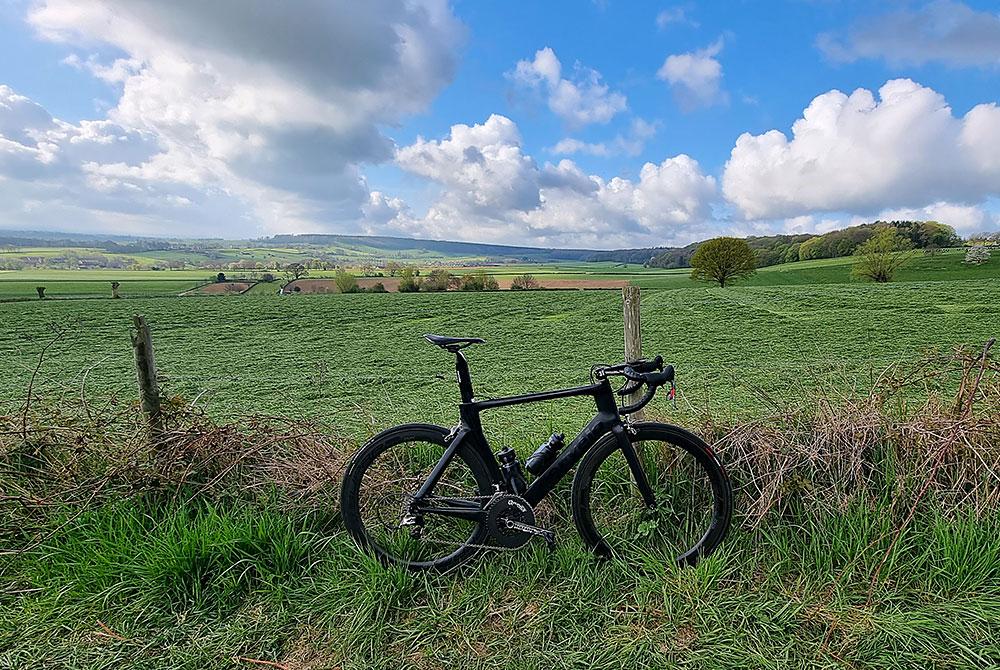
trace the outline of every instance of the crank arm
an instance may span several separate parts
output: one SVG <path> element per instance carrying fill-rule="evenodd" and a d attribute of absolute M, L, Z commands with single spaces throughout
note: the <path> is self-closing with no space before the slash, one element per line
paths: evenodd
<path fill-rule="evenodd" d="M 508 519 L 504 522 L 508 529 L 521 531 L 530 535 L 540 537 L 544 539 L 550 552 L 555 550 L 556 546 L 556 542 L 555 533 L 549 530 Z"/>

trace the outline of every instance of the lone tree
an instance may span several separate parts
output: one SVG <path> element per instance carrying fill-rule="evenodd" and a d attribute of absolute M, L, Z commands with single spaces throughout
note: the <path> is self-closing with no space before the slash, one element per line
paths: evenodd
<path fill-rule="evenodd" d="M 537 290 L 541 288 L 539 282 L 530 274 L 525 274 L 514 277 L 512 281 L 511 286 L 511 290 Z"/>
<path fill-rule="evenodd" d="M 719 237 L 707 241 L 698 246 L 690 261 L 692 269 L 691 277 L 696 280 L 717 282 L 721 288 L 733 282 L 750 277 L 756 272 L 757 259 L 755 253 L 745 240 L 731 237 Z"/>
<path fill-rule="evenodd" d="M 37 286 L 36 289 L 37 294 L 40 299 L 45 299 L 45 295 L 46 287 L 42 286 Z"/>
<path fill-rule="evenodd" d="M 308 270 L 306 266 L 300 263 L 291 263 L 285 267 L 285 275 L 292 281 L 297 280 L 308 274 Z"/>
<path fill-rule="evenodd" d="M 897 271 L 913 257 L 913 246 L 911 241 L 904 237 L 893 227 L 886 227 L 880 229 L 865 242 L 858 246 L 855 252 L 857 258 L 851 274 L 861 279 L 881 283 L 891 282 Z"/>

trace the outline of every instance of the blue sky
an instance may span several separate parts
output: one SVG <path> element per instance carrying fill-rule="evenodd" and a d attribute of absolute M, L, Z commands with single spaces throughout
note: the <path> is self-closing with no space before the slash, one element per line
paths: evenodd
<path fill-rule="evenodd" d="M 716 234 L 821 231 L 883 216 L 941 219 L 965 234 L 1000 227 L 1000 110 L 1000 13 L 995 2 L 721 2 L 717 3 L 441 1 L 348 3 L 306 0 L 281 9 L 264 2 L 221 0 L 217 3 L 97 0 L 5 1 L 0 11 L 0 151 L 0 227 L 238 237 L 284 232 L 358 232 L 563 246 L 613 247 L 684 243 Z"/>

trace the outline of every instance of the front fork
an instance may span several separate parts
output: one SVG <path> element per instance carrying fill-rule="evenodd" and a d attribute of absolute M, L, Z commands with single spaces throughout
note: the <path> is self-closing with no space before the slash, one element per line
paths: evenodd
<path fill-rule="evenodd" d="M 629 438 L 628 432 L 623 424 L 612 425 L 611 431 L 625 457 L 647 509 L 653 510 L 656 506 L 655 496 L 638 453 L 635 447 Z"/>

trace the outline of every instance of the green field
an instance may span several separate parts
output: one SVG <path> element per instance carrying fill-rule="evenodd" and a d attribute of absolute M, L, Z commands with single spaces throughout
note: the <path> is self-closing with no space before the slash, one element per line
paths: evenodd
<path fill-rule="evenodd" d="M 425 332 L 476 334 L 489 342 L 469 353 L 481 396 L 585 382 L 590 365 L 622 358 L 620 296 L 616 291 L 561 291 L 555 292 L 410 294 L 278 297 L 270 294 L 224 299 L 211 296 L 170 299 L 20 302 L 0 306 L 0 365 L 14 372 L 0 379 L 0 395 L 22 396 L 33 359 L 49 339 L 51 327 L 64 327 L 67 334 L 46 354 L 38 384 L 75 379 L 98 362 L 86 377 L 89 390 L 100 392 L 131 385 L 130 315 L 144 313 L 154 330 L 160 366 L 172 392 L 191 398 L 207 392 L 204 402 L 215 417 L 231 418 L 254 413 L 326 418 L 354 437 L 406 419 L 452 420 L 454 394 L 447 356 L 421 340 Z M 677 365 L 681 390 L 692 404 L 725 403 L 740 411 L 755 411 L 757 392 L 791 394 L 801 382 L 837 374 L 864 375 L 895 360 L 914 357 L 926 348 L 980 343 L 1000 331 L 1000 280 L 955 282 L 913 282 L 877 286 L 861 284 L 646 291 L 643 297 L 644 347 L 648 355 L 662 354 Z M 544 436 L 550 420 L 565 413 L 580 421 L 590 409 L 569 404 L 541 415 L 510 410 L 510 428 L 533 439 Z M 531 425 L 522 422 L 526 415 L 537 416 Z"/>
<path fill-rule="evenodd" d="M 415 576 L 381 568 L 352 549 L 332 507 L 290 508 L 233 491 L 204 502 L 157 502 L 135 495 L 85 509 L 38 506 L 29 517 L 48 533 L 25 554 L 0 557 L 0 668 L 260 668 L 253 658 L 296 670 L 327 668 L 732 668 L 763 667 L 983 668 L 1000 666 L 1000 518 L 995 511 L 925 507 L 894 548 L 887 541 L 903 515 L 887 486 L 882 499 L 858 499 L 835 516 L 804 508 L 787 509 L 756 529 L 740 520 L 721 552 L 694 570 L 641 573 L 624 564 L 596 565 L 582 550 L 561 503 L 554 504 L 560 550 L 550 556 L 540 547 L 480 560 L 456 574 Z M 621 298 L 617 291 L 316 295 L 285 297 L 257 291 L 241 297 L 175 297 L 172 288 L 201 279 L 196 273 L 161 272 L 122 282 L 128 299 L 26 300 L 0 304 L 0 414 L 10 413 L 0 430 L 0 466 L 27 452 L 19 440 L 22 402 L 31 382 L 35 407 L 61 407 L 43 422 L 56 425 L 44 448 L 60 446 L 63 422 L 88 445 L 101 434 L 100 407 L 110 415 L 131 411 L 135 382 L 129 335 L 132 314 L 145 314 L 151 326 L 166 393 L 195 401 L 213 420 L 246 423 L 250 414 L 314 419 L 351 448 L 379 429 L 412 419 L 452 425 L 457 397 L 450 356 L 421 340 L 426 332 L 483 336 L 489 343 L 468 350 L 478 397 L 487 397 L 585 383 L 590 364 L 622 359 Z M 920 258 L 898 282 L 880 286 L 849 281 L 850 261 L 815 261 L 761 270 L 750 284 L 722 290 L 691 283 L 685 272 L 579 265 L 513 267 L 509 272 L 627 278 L 641 285 L 644 353 L 662 355 L 677 366 L 680 401 L 676 411 L 659 399 L 651 414 L 687 426 L 710 416 L 722 422 L 754 421 L 809 400 L 820 385 L 851 395 L 896 361 L 914 361 L 929 350 L 981 344 L 1000 332 L 1000 281 L 997 260 L 978 268 L 963 267 L 956 253 Z M 552 432 L 577 430 L 593 411 L 584 400 L 501 410 L 485 418 L 494 448 L 511 445 L 523 455 Z M 29 544 L 12 523 L 0 516 L 0 539 L 16 547 Z M 78 281 L 71 275 L 46 274 L 50 285 L 102 284 L 111 277 Z M 886 578 L 871 587 L 871 573 L 888 550 Z M 728 463 L 738 482 L 754 480 L 741 462 Z M 77 415 L 81 396 L 96 415 L 85 421 Z M 139 297 L 144 282 L 167 297 Z"/>

